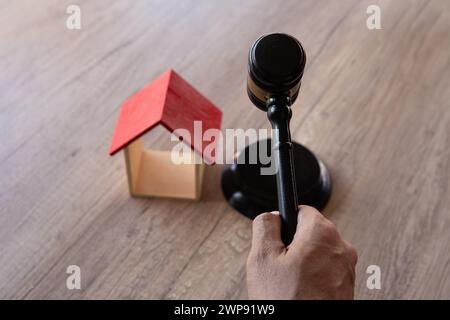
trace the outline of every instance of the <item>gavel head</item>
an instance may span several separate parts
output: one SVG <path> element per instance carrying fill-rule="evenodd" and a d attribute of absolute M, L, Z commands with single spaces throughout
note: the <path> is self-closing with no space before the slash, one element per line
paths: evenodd
<path fill-rule="evenodd" d="M 293 37 L 286 34 L 278 33 L 273 33 L 261 37 L 255 41 L 250 50 L 249 55 L 247 85 L 247 92 L 252 102 L 260 109 L 267 111 L 267 102 L 271 97 L 278 96 L 285 96 L 291 105 L 294 102 L 298 95 L 306 61 L 306 55 L 299 41 Z"/>

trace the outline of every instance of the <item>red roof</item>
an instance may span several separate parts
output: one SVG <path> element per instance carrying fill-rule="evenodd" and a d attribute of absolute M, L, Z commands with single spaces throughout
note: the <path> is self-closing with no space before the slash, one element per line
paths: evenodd
<path fill-rule="evenodd" d="M 146 133 L 159 124 L 161 124 L 171 132 L 177 129 L 185 129 L 189 131 L 191 137 L 183 137 L 183 141 L 201 155 L 207 146 L 215 142 L 203 141 L 200 136 L 195 139 L 201 139 L 201 143 L 194 144 L 194 121 L 202 121 L 201 136 L 208 129 L 216 129 L 220 130 L 221 124 L 222 112 L 173 70 L 169 70 L 129 98 L 123 103 L 108 154 L 113 155 Z M 216 160 L 205 154 L 205 160 L 212 163 Z"/>

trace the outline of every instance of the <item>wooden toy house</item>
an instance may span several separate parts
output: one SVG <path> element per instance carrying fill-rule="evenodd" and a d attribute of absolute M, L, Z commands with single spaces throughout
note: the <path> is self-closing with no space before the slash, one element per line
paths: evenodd
<path fill-rule="evenodd" d="M 210 164 L 214 163 L 216 159 L 203 153 L 205 147 L 212 142 L 204 142 L 202 138 L 205 131 L 209 129 L 220 129 L 222 115 L 221 111 L 176 73 L 172 70 L 168 70 L 158 78 L 129 98 L 123 103 L 108 154 L 113 155 L 124 148 L 124 151 L 129 188 L 131 196 L 145 197 L 152 196 L 192 199 L 200 199 L 205 161 Z M 171 133 L 178 129 L 184 129 L 189 135 L 181 137 L 183 142 L 187 145 L 204 161 L 179 164 L 175 164 L 171 159 L 171 151 L 146 150 L 141 137 L 159 125 L 164 127 Z M 199 132 L 194 132 L 194 121 L 201 121 L 201 133 L 202 137 L 198 137 Z M 201 139 L 201 143 L 196 143 L 193 139 Z"/>

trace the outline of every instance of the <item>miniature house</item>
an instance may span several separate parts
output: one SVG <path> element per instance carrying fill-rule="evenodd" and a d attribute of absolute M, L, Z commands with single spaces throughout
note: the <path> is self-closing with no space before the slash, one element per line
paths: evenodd
<path fill-rule="evenodd" d="M 194 135 L 194 122 L 201 121 L 201 136 L 208 129 L 220 129 L 222 115 L 221 111 L 176 73 L 171 69 L 129 98 L 123 103 L 108 154 L 113 155 L 124 148 L 125 159 L 130 195 L 140 197 L 153 196 L 192 199 L 199 199 L 201 192 L 204 168 L 204 162 L 212 164 L 216 159 L 203 153 L 206 146 L 203 142 L 194 143 L 194 139 L 202 138 Z M 179 164 L 174 163 L 171 159 L 171 151 L 150 150 L 146 149 L 141 137 L 159 125 L 163 125 L 167 130 L 176 134 L 178 129 L 183 129 L 191 134 L 186 137 L 181 137 L 183 142 L 191 148 L 202 161 Z"/>

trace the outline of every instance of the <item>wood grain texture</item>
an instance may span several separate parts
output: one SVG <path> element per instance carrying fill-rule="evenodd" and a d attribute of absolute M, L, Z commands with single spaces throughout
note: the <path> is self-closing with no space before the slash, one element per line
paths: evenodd
<path fill-rule="evenodd" d="M 330 168 L 334 183 L 332 199 L 324 213 L 336 223 L 343 236 L 359 249 L 356 298 L 450 298 L 450 2 L 446 0 L 400 0 L 368 1 L 346 0 L 275 1 L 271 0 L 189 1 L 93 1 L 20 0 L 1 3 L 0 8 L 0 138 L 0 298 L 88 298 L 246 298 L 245 265 L 251 238 L 251 222 L 234 212 L 225 202 L 220 191 L 220 166 L 208 167 L 205 173 L 203 200 L 199 202 L 161 199 L 134 199 L 129 197 L 123 157 L 109 158 L 107 151 L 121 102 L 169 67 L 173 68 L 224 111 L 223 128 L 269 127 L 266 116 L 250 104 L 245 91 L 247 51 L 252 41 L 264 33 L 276 31 L 286 32 L 298 37 L 307 51 L 308 59 L 300 97 L 296 103 L 292 125 L 293 138 L 314 150 Z M 82 30 L 72 32 L 65 27 L 67 5 L 79 4 L 82 11 Z M 377 3 L 382 9 L 382 30 L 371 31 L 366 28 L 366 7 Z M 82 272 L 82 290 L 66 290 L 66 267 L 73 264 L 80 265 Z M 382 290 L 367 290 L 365 269 L 372 264 L 380 265 L 382 273 Z M 166 144 L 168 135 L 156 135 L 151 143 Z"/>

